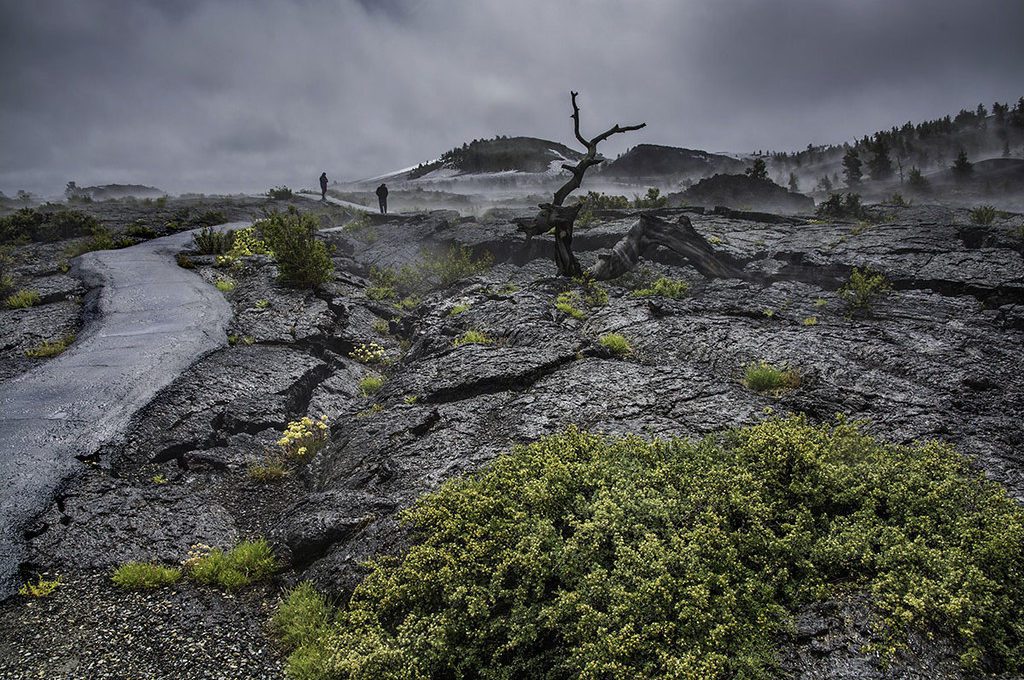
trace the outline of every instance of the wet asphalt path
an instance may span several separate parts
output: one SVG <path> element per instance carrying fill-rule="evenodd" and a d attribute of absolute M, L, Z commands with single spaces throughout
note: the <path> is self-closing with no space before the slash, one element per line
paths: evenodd
<path fill-rule="evenodd" d="M 192 231 L 152 240 L 126 249 L 88 253 L 75 260 L 74 271 L 88 285 L 93 303 L 93 313 L 75 342 L 66 352 L 38 367 L 0 385 L 0 600 L 9 595 L 19 586 L 18 568 L 25 555 L 24 530 L 28 523 L 48 506 L 63 484 L 84 464 L 75 457 L 90 455 L 127 425 L 133 415 L 202 355 L 227 344 L 225 330 L 232 310 L 221 293 L 192 272 L 177 266 L 174 255 L 190 243 Z M 221 229 L 249 226 L 249 221 L 221 225 Z"/>

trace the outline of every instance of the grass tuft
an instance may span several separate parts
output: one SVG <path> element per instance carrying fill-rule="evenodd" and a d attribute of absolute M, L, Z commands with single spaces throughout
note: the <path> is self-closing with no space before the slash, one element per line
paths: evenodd
<path fill-rule="evenodd" d="M 482 345 L 488 345 L 494 343 L 493 339 L 482 332 L 474 330 L 468 330 L 460 336 L 454 339 L 453 345 L 457 347 L 463 345 L 471 344 Z"/>
<path fill-rule="evenodd" d="M 361 396 L 367 397 L 377 393 L 382 388 L 385 381 L 383 377 L 375 375 L 364 376 L 359 382 L 358 385 Z"/>
<path fill-rule="evenodd" d="M 673 279 L 666 277 L 658 277 L 649 287 L 640 289 L 633 291 L 633 296 L 637 297 L 660 296 L 675 299 L 681 299 L 687 296 L 689 291 L 689 285 L 686 281 L 679 279 Z"/>
<path fill-rule="evenodd" d="M 31 307 L 39 303 L 41 297 L 37 291 L 25 289 L 21 289 L 5 298 L 3 305 L 9 309 L 21 309 Z"/>
<path fill-rule="evenodd" d="M 181 579 L 182 573 L 181 568 L 168 566 L 150 562 L 129 562 L 118 567 L 111 578 L 115 584 L 123 588 L 137 590 L 151 589 L 175 583 Z"/>
<path fill-rule="evenodd" d="M 598 342 L 601 346 L 608 350 L 616 357 L 624 357 L 630 355 L 633 351 L 631 345 L 623 335 L 616 333 L 608 333 L 600 336 Z"/>
<path fill-rule="evenodd" d="M 214 548 L 204 554 L 192 557 L 185 563 L 191 578 L 203 584 L 219 586 L 228 589 L 240 588 L 267 578 L 277 570 L 277 562 L 265 538 L 254 541 L 243 541 L 227 552 Z"/>
<path fill-rule="evenodd" d="M 25 351 L 26 356 L 32 358 L 50 358 L 58 355 L 64 352 L 74 341 L 76 336 L 73 334 L 69 334 L 57 340 L 53 341 L 45 341 L 39 345 L 31 349 Z"/>
<path fill-rule="evenodd" d="M 788 389 L 794 389 L 800 385 L 800 374 L 794 369 L 785 369 L 776 367 L 763 360 L 749 364 L 745 367 L 744 384 L 748 388 L 758 392 L 773 392 Z"/>

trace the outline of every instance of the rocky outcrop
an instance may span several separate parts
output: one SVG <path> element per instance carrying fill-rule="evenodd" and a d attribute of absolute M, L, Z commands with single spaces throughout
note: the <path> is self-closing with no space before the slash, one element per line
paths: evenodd
<path fill-rule="evenodd" d="M 39 567 L 68 564 L 76 554 L 84 565 L 101 565 L 142 552 L 131 525 L 145 532 L 172 515 L 150 554 L 169 561 L 180 559 L 186 533 L 225 543 L 235 536 L 268 535 L 289 566 L 284 583 L 307 579 L 340 596 L 357 584 L 365 559 L 401 550 L 408 540 L 396 512 L 451 477 L 476 470 L 510 447 L 575 424 L 596 431 L 658 437 L 702 437 L 776 413 L 799 411 L 824 421 L 841 412 L 866 421 L 868 431 L 890 442 L 937 438 L 951 442 L 1019 499 L 1024 499 L 1023 422 L 1024 260 L 1013 220 L 970 226 L 966 212 L 924 207 L 876 211 L 868 223 L 767 221 L 755 215 L 689 213 L 700 252 L 729 265 L 718 273 L 665 248 L 648 249 L 640 271 L 607 283 L 608 303 L 587 302 L 575 284 L 555 277 L 549 236 L 524 241 L 507 220 L 475 221 L 444 212 L 378 220 L 372 240 L 344 230 L 327 235 L 337 246 L 337 279 L 316 294 L 284 289 L 274 282 L 273 265 L 253 260 L 236 276 L 231 327 L 241 340 L 208 356 L 157 395 L 99 460 L 91 480 L 49 508 L 32 530 L 32 554 Z M 868 651 L 870 602 L 827 601 L 799 612 L 793 637 L 779 642 L 782 668 L 794 677 L 961 677 L 946 642 L 911 639 L 910 652 L 888 671 Z M 426 294 L 414 309 L 366 296 L 370 267 L 416 266 L 423 250 L 438 252 L 455 244 L 496 257 L 492 270 Z M 247 476 L 288 421 L 306 414 L 331 418 L 331 442 L 311 460 L 292 463 L 292 476 L 278 485 L 262 485 Z M 887 276 L 894 290 L 857 314 L 848 309 L 837 291 L 855 267 L 869 267 Z M 761 359 L 799 371 L 800 387 L 778 394 L 757 394 L 741 384 L 744 365 Z M 636 223 L 636 215 L 625 214 L 579 233 L 572 244 L 586 267 Z M 656 275 L 687 280 L 691 291 L 682 300 L 634 295 Z M 348 356 L 354 346 L 381 343 L 390 362 L 365 366 Z M 596 342 L 605 332 L 625 335 L 634 351 L 617 359 Z M 577 291 L 582 319 L 555 309 L 555 299 L 563 291 Z M 370 373 L 386 379 L 379 391 L 366 397 L 358 382 Z M 486 334 L 485 344 L 455 344 L 470 329 Z M 153 484 L 154 472 L 165 475 L 168 484 Z"/>

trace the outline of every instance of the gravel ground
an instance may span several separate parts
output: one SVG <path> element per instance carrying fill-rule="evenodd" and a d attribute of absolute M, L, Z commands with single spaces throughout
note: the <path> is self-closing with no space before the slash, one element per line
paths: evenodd
<path fill-rule="evenodd" d="M 270 585 L 256 586 L 233 594 L 184 582 L 165 588 L 143 592 L 125 591 L 112 584 L 108 573 L 93 573 L 63 578 L 63 585 L 47 598 L 12 597 L 0 604 L 0 679 L 42 678 L 55 679 L 143 678 L 208 679 L 283 679 L 281 650 L 272 642 L 267 625 L 278 598 Z"/>

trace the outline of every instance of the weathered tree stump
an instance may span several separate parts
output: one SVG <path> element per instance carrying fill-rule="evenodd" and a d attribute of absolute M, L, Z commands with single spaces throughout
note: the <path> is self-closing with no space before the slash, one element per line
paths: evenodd
<path fill-rule="evenodd" d="M 597 280 L 609 280 L 618 277 L 635 268 L 642 254 L 650 247 L 663 246 L 684 257 L 701 273 L 709 277 L 732 278 L 744 278 L 740 269 L 717 255 L 706 240 L 694 229 L 688 217 L 680 215 L 675 223 L 670 222 L 646 213 L 641 213 L 637 221 L 626 235 L 607 253 L 600 254 L 597 262 L 586 274 Z"/>

